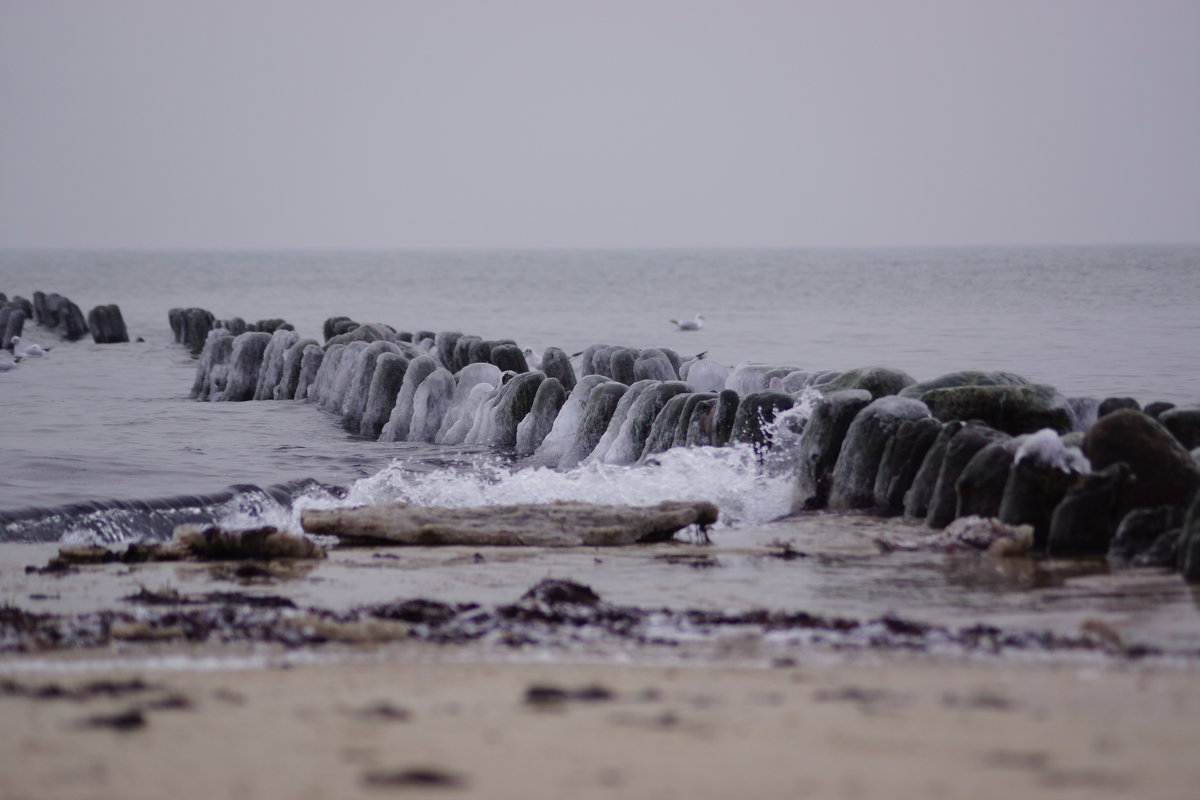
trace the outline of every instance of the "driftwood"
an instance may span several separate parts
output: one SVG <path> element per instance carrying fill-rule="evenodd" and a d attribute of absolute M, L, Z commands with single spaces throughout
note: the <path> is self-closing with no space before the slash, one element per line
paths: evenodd
<path fill-rule="evenodd" d="M 703 530 L 718 519 L 717 506 L 707 502 L 664 502 L 652 507 L 610 506 L 576 502 L 560 503 L 461 508 L 431 508 L 400 503 L 329 510 L 305 510 L 300 520 L 308 533 L 331 534 L 349 542 L 388 543 L 403 545 L 532 546 L 559 547 L 582 546 L 615 546 L 668 540 L 679 530 L 695 523 Z"/>

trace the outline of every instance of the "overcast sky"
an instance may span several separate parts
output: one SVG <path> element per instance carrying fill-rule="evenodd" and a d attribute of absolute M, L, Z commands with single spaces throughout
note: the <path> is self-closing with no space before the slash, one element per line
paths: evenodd
<path fill-rule="evenodd" d="M 877 0 L 873 2 L 466 0 L 285 0 L 0 0 L 0 247 L 438 247 L 839 246 L 1200 241 L 1200 3 L 1193 0 Z"/>

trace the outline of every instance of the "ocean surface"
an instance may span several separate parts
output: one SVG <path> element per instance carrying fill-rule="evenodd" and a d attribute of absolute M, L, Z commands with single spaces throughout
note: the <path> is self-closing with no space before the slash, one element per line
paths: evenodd
<path fill-rule="evenodd" d="M 337 314 L 407 330 L 455 330 L 490 338 L 511 338 L 537 352 L 552 344 L 572 353 L 598 342 L 638 347 L 669 346 L 686 355 L 702 352 L 726 365 L 756 362 L 823 370 L 879 365 L 903 369 L 919 380 L 961 369 L 1007 370 L 1059 388 L 1066 396 L 1121 397 L 1200 404 L 1200 246 L 1101 246 L 1093 247 L 860 250 L 769 250 L 317 252 L 0 252 L 0 291 L 29 298 L 37 290 L 65 294 L 85 312 L 104 302 L 119 304 L 134 343 L 113 345 L 63 341 L 30 321 L 24 338 L 54 349 L 0 374 L 0 509 L 218 492 L 233 484 L 267 485 L 310 478 L 348 488 L 358 500 L 406 499 L 449 504 L 568 498 L 640 503 L 684 496 L 718 498 L 727 520 L 735 525 L 766 521 L 788 510 L 790 481 L 761 471 L 743 452 L 679 452 L 656 467 L 588 467 L 567 473 L 516 469 L 485 448 L 372 442 L 348 435 L 333 416 L 303 402 L 201 403 L 188 399 L 196 360 L 171 338 L 169 308 L 203 306 L 220 318 L 285 318 L 303 335 L 320 339 L 322 320 Z M 707 322 L 701 331 L 679 332 L 668 320 L 698 314 Z"/>

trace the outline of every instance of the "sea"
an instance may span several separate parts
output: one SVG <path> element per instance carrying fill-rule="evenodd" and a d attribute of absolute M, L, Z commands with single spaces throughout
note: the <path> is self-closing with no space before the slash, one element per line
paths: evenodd
<path fill-rule="evenodd" d="M 303 336 L 320 339 L 324 319 L 340 315 L 410 331 L 459 331 L 487 338 L 509 338 L 536 352 L 553 345 L 573 354 L 596 342 L 637 347 L 668 346 L 685 356 L 701 353 L 726 365 L 754 363 L 837 370 L 874 365 L 899 368 L 920 381 L 960 369 L 1004 370 L 1055 386 L 1067 397 L 1129 397 L 1200 405 L 1200 245 L 866 249 L 327 251 L 0 251 L 0 292 L 31 298 L 35 291 L 65 295 L 84 311 L 113 302 L 121 308 L 131 343 L 68 342 L 29 321 L 24 338 L 50 351 L 0 374 L 0 511 L 73 506 L 56 528 L 65 539 L 98 535 L 80 504 L 218 493 L 232 486 L 267 486 L 311 480 L 345 489 L 347 501 L 403 500 L 450 505 L 567 499 L 646 504 L 665 499 L 716 499 L 730 530 L 787 514 L 792 488 L 788 476 L 770 472 L 743 450 L 676 452 L 656 465 L 637 467 L 584 466 L 567 472 L 529 468 L 485 447 L 375 442 L 348 434 L 336 417 L 302 401 L 207 403 L 188 399 L 197 360 L 172 338 L 167 312 L 174 307 L 203 307 L 220 318 L 285 319 Z M 294 517 L 267 502 L 238 509 L 243 521 L 295 525 Z M 705 316 L 701 330 L 681 331 L 670 320 Z M 115 524 L 102 538 L 119 539 L 134 533 Z M 21 530 L 8 527 L 1 538 L 21 539 Z"/>

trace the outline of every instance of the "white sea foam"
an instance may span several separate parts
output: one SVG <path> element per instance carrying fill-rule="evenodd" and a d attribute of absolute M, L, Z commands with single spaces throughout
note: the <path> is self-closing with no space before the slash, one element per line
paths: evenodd
<path fill-rule="evenodd" d="M 646 506 L 669 500 L 701 500 L 713 502 L 720 508 L 720 527 L 740 527 L 764 523 L 790 513 L 792 484 L 788 475 L 766 475 L 749 446 L 719 448 L 677 448 L 656 456 L 654 463 L 632 466 L 592 463 L 563 471 L 542 467 L 514 469 L 494 461 L 478 463 L 471 471 L 443 469 L 425 473 L 411 472 L 399 461 L 370 477 L 354 482 L 344 500 L 302 498 L 297 501 L 295 519 L 303 508 L 324 508 L 398 502 L 444 507 L 481 506 L 573 500 L 596 503 Z"/>

